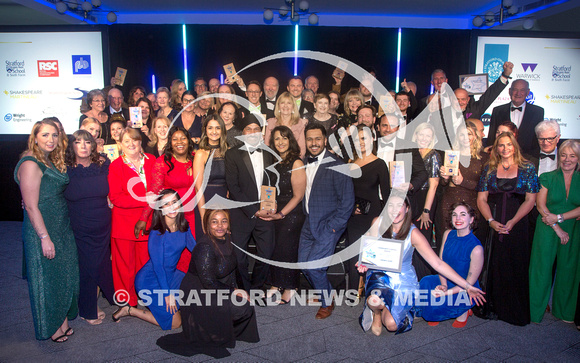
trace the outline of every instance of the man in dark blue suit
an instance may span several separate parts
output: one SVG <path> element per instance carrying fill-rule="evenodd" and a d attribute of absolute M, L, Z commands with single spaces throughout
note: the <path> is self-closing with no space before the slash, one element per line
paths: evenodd
<path fill-rule="evenodd" d="M 306 219 L 301 233 L 298 256 L 298 262 L 305 262 L 317 260 L 331 256 L 340 237 L 346 228 L 347 222 L 354 208 L 354 186 L 350 176 L 335 169 L 336 167 L 344 164 L 341 160 L 326 150 L 326 130 L 322 125 L 310 123 L 305 129 L 306 146 L 309 154 L 306 167 L 307 181 L 304 208 Z M 331 315 L 335 305 L 324 298 L 331 296 L 332 287 L 327 276 L 327 267 L 302 270 L 304 274 L 314 289 L 321 291 L 322 295 L 321 301 L 322 305 L 316 315 L 316 319 L 324 319 Z"/>

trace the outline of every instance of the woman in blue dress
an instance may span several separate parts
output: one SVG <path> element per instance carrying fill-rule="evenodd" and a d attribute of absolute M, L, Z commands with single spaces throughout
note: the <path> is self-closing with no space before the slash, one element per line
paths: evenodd
<path fill-rule="evenodd" d="M 452 229 L 444 232 L 440 256 L 443 261 L 447 263 L 463 278 L 470 284 L 479 288 L 478 278 L 483 266 L 483 248 L 480 242 L 472 232 L 476 218 L 476 211 L 465 202 L 458 202 L 451 207 L 451 218 Z M 426 305 L 418 309 L 418 316 L 422 316 L 432 326 L 437 326 L 439 321 L 456 318 L 453 327 L 460 328 L 466 326 L 468 315 L 474 305 L 467 297 L 463 288 L 449 281 L 442 274 L 426 276 L 420 282 L 420 288 L 421 292 L 428 291 L 429 298 Z"/>
<path fill-rule="evenodd" d="M 129 306 L 119 309 L 113 316 L 113 320 L 117 321 L 124 316 L 133 316 L 160 326 L 164 330 L 176 329 L 181 326 L 181 318 L 178 305 L 175 297 L 185 273 L 177 269 L 177 264 L 182 253 L 185 248 L 191 251 L 195 245 L 195 241 L 184 216 L 181 200 L 177 192 L 171 189 L 166 189 L 160 192 L 155 204 L 148 244 L 150 259 L 135 276 L 135 286 L 138 294 L 148 307 L 150 311 Z M 158 293 L 154 290 L 162 290 L 163 299 L 159 298 Z"/>
<path fill-rule="evenodd" d="M 480 289 L 470 284 L 460 276 L 446 263 L 439 259 L 423 235 L 412 223 L 412 213 L 408 198 L 393 191 L 387 202 L 386 215 L 373 223 L 373 227 L 378 226 L 378 234 L 384 238 L 403 240 L 403 253 L 400 273 L 381 270 L 369 270 L 367 266 L 359 263 L 358 269 L 360 273 L 366 273 L 366 294 L 367 298 L 363 312 L 360 317 L 360 323 L 365 331 L 371 330 L 377 336 L 381 334 L 383 324 L 388 331 L 398 334 L 411 330 L 414 317 L 414 295 L 419 287 L 415 271 L 412 265 L 412 256 L 415 248 L 427 262 L 438 272 L 466 289 L 470 299 L 478 304 L 484 303 L 483 293 Z"/>

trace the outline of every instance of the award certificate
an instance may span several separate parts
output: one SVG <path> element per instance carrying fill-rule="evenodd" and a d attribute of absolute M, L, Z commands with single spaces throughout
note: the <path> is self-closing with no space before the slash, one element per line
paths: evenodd
<path fill-rule="evenodd" d="M 359 263 L 364 265 L 371 269 L 383 270 L 393 272 L 401 272 L 402 262 L 404 247 L 404 240 L 387 239 L 383 238 L 367 236 L 361 236 L 361 251 L 359 257 Z"/>

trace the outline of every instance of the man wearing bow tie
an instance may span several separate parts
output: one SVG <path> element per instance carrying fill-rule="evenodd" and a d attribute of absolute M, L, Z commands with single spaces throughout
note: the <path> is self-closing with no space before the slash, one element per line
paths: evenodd
<path fill-rule="evenodd" d="M 538 176 L 546 172 L 556 170 L 558 165 L 557 160 L 557 148 L 560 138 L 560 127 L 556 120 L 546 120 L 541 122 L 535 127 L 535 131 L 540 149 L 540 155 L 537 167 L 538 172 Z"/>
<path fill-rule="evenodd" d="M 252 236 L 256 243 L 258 256 L 268 259 L 272 256 L 274 245 L 274 225 L 269 221 L 262 220 L 270 211 L 260 210 L 260 194 L 262 185 L 276 186 L 276 176 L 266 168 L 274 164 L 273 156 L 261 147 L 263 143 L 260 122 L 254 114 L 248 114 L 241 122 L 242 131 L 244 144 L 236 148 L 229 149 L 225 155 L 226 179 L 230 200 L 248 203 L 246 206 L 230 209 L 232 241 L 243 250 L 247 250 L 249 240 Z M 268 265 L 256 261 L 254 266 L 251 281 L 249 276 L 247 255 L 235 248 L 238 264 L 238 271 L 245 291 L 262 288 L 268 275 Z"/>
<path fill-rule="evenodd" d="M 305 136 L 308 153 L 306 170 L 307 182 L 303 206 L 306 217 L 301 233 L 298 256 L 298 262 L 305 262 L 318 260 L 331 256 L 340 237 L 346 228 L 347 222 L 354 208 L 354 186 L 350 176 L 336 170 L 335 168 L 344 164 L 339 158 L 326 150 L 326 131 L 323 125 L 311 123 L 305 127 Z M 324 319 L 331 315 L 335 304 L 324 298 L 331 296 L 332 287 L 327 276 L 327 267 L 303 270 L 304 274 L 313 288 L 322 292 L 321 301 L 322 305 L 316 315 L 316 319 Z"/>
<path fill-rule="evenodd" d="M 511 103 L 495 107 L 492 113 L 490 126 L 488 134 L 488 145 L 492 145 L 495 140 L 495 135 L 498 125 L 507 120 L 512 121 L 518 128 L 518 136 L 517 140 L 523 153 L 535 157 L 539 157 L 540 148 L 534 132 L 535 126 L 544 119 L 544 108 L 535 105 L 526 103 L 526 99 L 530 92 L 528 82 L 521 79 L 516 79 L 512 84 L 509 90 Z"/>

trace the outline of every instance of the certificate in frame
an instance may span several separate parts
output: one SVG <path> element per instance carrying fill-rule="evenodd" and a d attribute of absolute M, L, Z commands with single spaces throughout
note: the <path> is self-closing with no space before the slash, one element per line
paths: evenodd
<path fill-rule="evenodd" d="M 404 240 L 388 239 L 378 237 L 366 236 L 361 236 L 361 248 L 359 256 L 359 263 L 371 269 L 374 269 L 400 273 L 401 272 L 404 247 Z"/>

